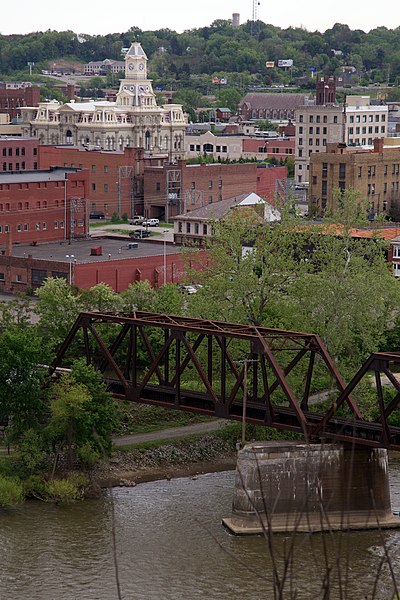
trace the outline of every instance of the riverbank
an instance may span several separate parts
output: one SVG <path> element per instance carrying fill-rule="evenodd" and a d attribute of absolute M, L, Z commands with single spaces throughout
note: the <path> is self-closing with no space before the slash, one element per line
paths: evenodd
<path fill-rule="evenodd" d="M 120 486 L 131 487 L 140 483 L 162 479 L 170 479 L 180 477 L 193 477 L 200 474 L 233 470 L 236 466 L 236 452 L 229 442 L 212 435 L 208 435 L 195 439 L 185 439 L 159 445 L 155 447 L 141 448 L 114 449 L 111 458 L 104 461 L 93 470 L 91 479 L 101 488 Z"/>

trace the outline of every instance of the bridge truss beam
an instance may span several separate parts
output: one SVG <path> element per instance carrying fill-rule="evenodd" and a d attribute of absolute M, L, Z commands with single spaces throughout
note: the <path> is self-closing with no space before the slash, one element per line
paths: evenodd
<path fill-rule="evenodd" d="M 51 371 L 70 366 L 74 357 L 84 356 L 87 363 L 100 370 L 109 389 L 116 398 L 236 420 L 242 419 L 245 393 L 246 395 L 246 422 L 302 433 L 307 441 L 337 440 L 400 450 L 400 428 L 393 425 L 400 400 L 400 386 L 392 367 L 400 364 L 400 353 L 374 353 L 363 365 L 350 382 L 346 385 L 318 335 L 313 334 L 136 311 L 128 316 L 96 313 L 81 313 L 62 345 L 51 367 Z M 362 380 L 367 378 L 370 383 L 372 372 L 375 384 L 370 386 L 375 402 L 372 419 L 363 415 L 354 397 Z M 327 402 L 315 394 L 317 380 L 321 381 L 324 376 L 331 391 Z M 383 384 L 390 386 L 391 394 L 384 394 Z"/>

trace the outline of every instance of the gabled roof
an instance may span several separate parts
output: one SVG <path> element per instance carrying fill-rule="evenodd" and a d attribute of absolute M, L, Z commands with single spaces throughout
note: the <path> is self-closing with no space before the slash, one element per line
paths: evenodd
<path fill-rule="evenodd" d="M 269 203 L 253 192 L 243 194 L 219 201 L 190 211 L 190 212 L 176 216 L 173 220 L 193 220 L 208 221 L 219 220 L 226 216 L 232 209 L 241 206 L 249 206 L 264 205 L 264 216 L 265 220 L 272 221 L 279 220 L 280 216 L 279 211 L 270 206 Z"/>
<path fill-rule="evenodd" d="M 130 47 L 125 56 L 139 56 L 144 58 L 148 58 L 147 57 L 141 46 L 142 45 L 138 42 L 133 42 Z"/>
<path fill-rule="evenodd" d="M 239 105 L 246 104 L 251 108 L 257 110 L 261 109 L 284 110 L 293 110 L 298 107 L 306 104 L 306 95 L 297 93 L 247 93 Z"/>

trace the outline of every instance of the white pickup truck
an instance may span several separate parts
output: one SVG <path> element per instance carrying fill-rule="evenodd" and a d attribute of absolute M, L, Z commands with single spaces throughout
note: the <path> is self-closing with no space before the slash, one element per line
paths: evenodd
<path fill-rule="evenodd" d="M 140 225 L 143 223 L 144 219 L 144 217 L 142 216 L 136 215 L 132 218 L 128 219 L 129 224 L 136 225 Z"/>

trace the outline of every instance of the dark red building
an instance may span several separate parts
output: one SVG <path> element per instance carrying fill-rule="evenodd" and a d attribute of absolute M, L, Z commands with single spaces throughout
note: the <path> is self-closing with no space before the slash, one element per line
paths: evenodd
<path fill-rule="evenodd" d="M 88 185 L 88 172 L 76 169 L 53 168 L 46 170 L 6 173 L 0 172 L 0 244 L 23 243 L 35 244 L 46 241 L 69 240 L 87 235 L 88 231 L 87 191 Z"/>
<path fill-rule="evenodd" d="M 68 146 L 39 146 L 39 168 L 43 169 L 55 166 L 71 167 L 85 170 L 88 174 L 88 193 L 87 197 L 89 212 L 99 211 L 104 212 L 106 217 L 110 217 L 116 212 L 120 217 L 125 213 L 130 217 L 135 214 L 143 214 L 143 192 L 144 150 L 140 148 L 127 148 L 123 151 L 110 151 L 91 149 L 84 149 Z"/>
<path fill-rule="evenodd" d="M 40 88 L 36 86 L 32 86 L 28 83 L 0 82 L 0 113 L 4 113 L 9 115 L 11 120 L 16 119 L 20 116 L 20 107 L 29 106 L 38 106 L 40 99 Z"/>
<path fill-rule="evenodd" d="M 4 172 L 9 171 L 26 171 L 38 169 L 38 152 L 39 140 L 36 138 L 10 137 L 6 136 L 4 137 L 0 137 L 0 154 L 1 164 L 0 171 Z"/>
<path fill-rule="evenodd" d="M 187 164 L 182 160 L 176 164 L 166 164 L 158 166 L 145 166 L 144 202 L 145 216 L 160 218 L 167 220 L 176 215 L 238 194 L 255 191 L 257 178 L 257 163 L 227 163 Z"/>

